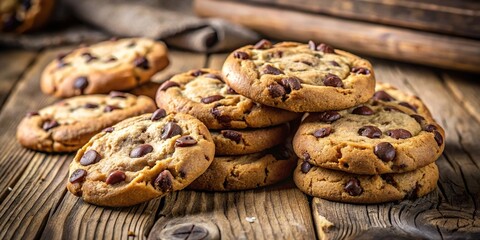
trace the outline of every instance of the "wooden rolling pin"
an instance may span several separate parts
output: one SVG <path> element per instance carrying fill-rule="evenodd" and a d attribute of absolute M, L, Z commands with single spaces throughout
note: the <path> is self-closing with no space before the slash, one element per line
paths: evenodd
<path fill-rule="evenodd" d="M 309 40 L 328 43 L 335 47 L 366 55 L 451 69 L 480 73 L 480 41 L 465 38 L 449 36 L 369 23 L 359 22 L 320 15 L 266 7 L 226 1 L 206 0 L 194 0 L 194 9 L 199 16 L 223 18 L 248 27 L 268 37 L 285 40 L 291 40 L 305 42 Z"/>

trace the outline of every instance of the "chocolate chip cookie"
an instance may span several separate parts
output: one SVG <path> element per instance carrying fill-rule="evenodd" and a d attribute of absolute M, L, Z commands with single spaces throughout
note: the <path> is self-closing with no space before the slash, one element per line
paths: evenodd
<path fill-rule="evenodd" d="M 280 181 L 291 175 L 296 163 L 296 156 L 286 147 L 282 146 L 278 146 L 259 153 L 235 156 L 216 156 L 211 165 L 207 170 L 188 187 L 190 189 L 212 191 L 223 191 L 244 190 L 256 188 L 272 184 Z"/>
<path fill-rule="evenodd" d="M 119 92 L 111 92 L 110 95 L 100 95 L 78 96 L 60 101 L 37 112 L 31 112 L 27 114 L 17 127 L 17 139 L 25 147 L 36 150 L 50 152 L 66 152 L 75 151 L 84 145 L 94 135 L 103 129 L 119 122 L 127 118 L 149 112 L 153 112 L 156 108 L 155 103 L 149 98 L 142 96 L 137 97 L 131 94 Z"/>
<path fill-rule="evenodd" d="M 191 70 L 174 76 L 171 79 L 163 83 L 158 90 L 156 100 L 157 105 L 161 108 L 165 108 L 169 112 L 181 112 L 191 114 L 203 122 L 210 129 L 237 129 L 266 127 L 281 124 L 292 120 L 300 116 L 299 114 L 283 110 L 265 106 L 254 102 L 250 99 L 238 94 L 225 84 L 222 76 L 219 71 L 209 69 Z"/>
<path fill-rule="evenodd" d="M 44 93 L 60 97 L 68 97 L 87 94 L 107 93 L 113 90 L 129 90 L 149 81 L 151 76 L 164 68 L 168 65 L 167 49 L 163 43 L 144 38 L 132 38 L 128 39 L 111 40 L 84 47 L 81 47 L 67 54 L 60 55 L 48 65 L 42 74 L 41 81 L 41 88 Z"/>
<path fill-rule="evenodd" d="M 95 205 L 116 207 L 131 206 L 163 195 L 169 192 L 183 189 L 203 173 L 210 165 L 214 157 L 214 145 L 210 133 L 203 123 L 190 115 L 184 114 L 166 114 L 165 110 L 159 109 L 152 114 L 146 114 L 125 120 L 115 125 L 110 129 L 97 134 L 84 146 L 80 149 L 71 164 L 67 187 L 70 192 L 77 196 L 82 197 L 84 201 Z"/>
<path fill-rule="evenodd" d="M 242 155 L 259 152 L 280 144 L 287 138 L 289 131 L 288 125 L 284 124 L 282 125 L 266 128 L 239 130 L 230 130 L 210 131 L 215 144 L 216 154 L 217 156 L 226 155 Z"/>
<path fill-rule="evenodd" d="M 434 190 L 439 177 L 439 172 L 435 162 L 413 171 L 395 174 L 369 175 L 361 175 L 351 174 L 339 171 L 326 169 L 310 165 L 299 160 L 297 167 L 294 172 L 294 179 L 295 183 L 299 189 L 309 195 L 322 198 L 329 200 L 350 203 L 380 203 L 405 199 L 412 199 L 423 196 Z"/>
<path fill-rule="evenodd" d="M 2 0 L 0 3 L 0 31 L 5 32 L 9 32 L 22 33 L 30 31 L 35 30 L 43 26 L 48 20 L 53 10 L 55 1 L 53 0 Z"/>
<path fill-rule="evenodd" d="M 345 109 L 365 102 L 374 94 L 375 80 L 373 70 L 369 62 L 354 55 L 331 47 L 325 44 L 318 45 L 311 41 L 307 44 L 291 42 L 283 42 L 273 45 L 269 41 L 263 40 L 253 46 L 249 45 L 236 50 L 229 55 L 223 66 L 223 73 L 227 84 L 238 93 L 250 98 L 259 103 L 296 112 L 317 112 L 329 110 Z"/>
<path fill-rule="evenodd" d="M 366 103 L 343 111 L 328 111 L 317 113 L 311 113 L 302 123 L 294 138 L 293 144 L 296 154 L 310 164 L 325 168 L 334 169 L 357 174 L 377 174 L 406 172 L 425 166 L 435 161 L 443 153 L 445 135 L 444 130 L 433 120 L 424 104 L 417 98 L 409 96 L 387 85 L 379 85 L 378 92 Z"/>

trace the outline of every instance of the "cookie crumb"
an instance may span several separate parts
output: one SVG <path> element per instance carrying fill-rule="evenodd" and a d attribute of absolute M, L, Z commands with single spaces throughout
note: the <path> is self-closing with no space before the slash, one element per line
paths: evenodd
<path fill-rule="evenodd" d="M 245 218 L 247 222 L 248 221 L 250 223 L 252 223 L 256 221 L 256 217 L 247 217 Z"/>
<path fill-rule="evenodd" d="M 128 235 L 127 233 L 128 237 L 134 237 L 137 235 L 132 231 L 128 231 Z"/>

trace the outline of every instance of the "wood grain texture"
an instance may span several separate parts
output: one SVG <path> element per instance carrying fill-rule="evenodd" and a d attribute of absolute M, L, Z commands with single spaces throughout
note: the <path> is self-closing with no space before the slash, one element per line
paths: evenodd
<path fill-rule="evenodd" d="M 461 0 L 457 1 L 439 0 L 374 0 L 344 0 L 340 1 L 322 0 L 298 0 L 294 1 L 286 0 L 249 0 L 246 2 L 259 3 L 279 7 L 290 8 L 313 13 L 327 14 L 332 16 L 385 24 L 415 29 L 456 35 L 469 37 L 480 38 L 480 4 L 476 1 L 471 1 Z M 246 1 L 232 0 L 239 2 L 244 2 Z"/>
<path fill-rule="evenodd" d="M 135 236 L 135 239 L 145 239 L 154 222 L 156 213 L 161 207 L 161 199 L 154 200 L 128 208 L 103 208 L 88 204 L 67 192 L 65 196 L 59 205 L 52 213 L 46 224 L 45 228 L 41 236 L 42 239 L 125 239 Z M 170 74 L 176 73 L 193 68 L 200 68 L 204 66 L 206 62 L 206 56 L 192 53 L 177 51 L 170 51 L 170 58 L 172 63 L 168 69 L 168 72 L 159 74 L 161 80 Z M 68 169 L 63 172 L 64 179 L 62 187 L 65 189 L 66 177 Z"/>
<path fill-rule="evenodd" d="M 452 93 L 462 104 L 467 111 L 480 123 L 480 86 L 476 82 L 478 76 L 466 74 L 456 73 L 443 73 L 439 76 L 444 79 L 446 85 Z"/>
<path fill-rule="evenodd" d="M 475 72 L 480 72 L 480 41 L 456 37 L 449 37 L 442 35 L 386 26 L 377 24 L 357 22 L 325 16 L 317 15 L 282 9 L 276 9 L 233 2 L 210 0 L 195 0 L 194 5 L 196 13 L 204 17 L 217 17 L 226 19 L 253 29 L 264 35 L 272 38 L 305 42 L 309 40 L 328 43 L 338 48 L 372 56 L 440 67 L 444 68 Z"/>
<path fill-rule="evenodd" d="M 30 51 L 22 50 L 21 51 L 15 50 L 0 50 L 0 65 L 2 70 L 0 72 L 0 108 L 4 103 L 9 95 L 12 89 L 25 71 L 25 70 L 34 60 L 38 53 L 34 51 Z"/>
<path fill-rule="evenodd" d="M 412 201 L 407 200 L 396 203 L 365 205 L 342 204 L 314 198 L 312 205 L 317 233 L 323 239 L 378 239 L 395 236 L 401 239 L 478 239 L 480 235 L 480 219 L 477 210 L 480 192 L 480 175 L 478 175 L 480 159 L 479 139 L 474 137 L 476 132 L 480 132 L 480 126 L 469 113 L 464 110 L 461 102 L 456 99 L 435 72 L 427 69 L 404 64 L 394 64 L 379 60 L 373 62 L 377 80 L 390 83 L 402 90 L 421 97 L 441 125 L 445 128 L 447 137 L 446 150 L 437 162 L 440 170 L 440 179 L 437 190 L 423 198 Z M 325 221 L 333 226 L 325 227 Z"/>

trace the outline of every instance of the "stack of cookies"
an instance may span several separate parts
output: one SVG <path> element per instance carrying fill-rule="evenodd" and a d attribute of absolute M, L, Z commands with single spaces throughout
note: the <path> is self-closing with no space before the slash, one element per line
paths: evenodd
<path fill-rule="evenodd" d="M 209 168 L 189 186 L 190 189 L 214 191 L 245 190 L 272 184 L 290 176 L 295 166 L 296 157 L 291 151 L 286 141 L 289 131 L 288 122 L 298 118 L 299 114 L 255 103 L 250 99 L 238 94 L 225 83 L 220 71 L 211 69 L 199 69 L 190 71 L 176 75 L 161 85 L 158 91 L 156 100 L 158 107 L 162 108 L 169 112 L 178 112 L 190 114 L 204 123 L 209 129 L 215 144 L 215 157 Z"/>
<path fill-rule="evenodd" d="M 444 146 L 444 131 L 433 119 L 424 104 L 417 98 L 409 96 L 388 85 L 378 84 L 376 93 L 373 68 L 369 62 L 349 53 L 335 49 L 325 44 L 318 45 L 311 41 L 307 44 L 286 42 L 273 45 L 267 41 L 262 41 L 253 46 L 247 46 L 234 51 L 225 62 L 223 70 L 227 84 L 238 93 L 248 97 L 259 103 L 296 112 L 307 112 L 293 140 L 293 149 L 300 159 L 294 174 L 294 181 L 301 190 L 310 195 L 336 201 L 356 203 L 375 203 L 398 200 L 413 196 L 423 196 L 434 189 L 439 176 L 437 167 L 434 162 L 442 153 Z"/>

